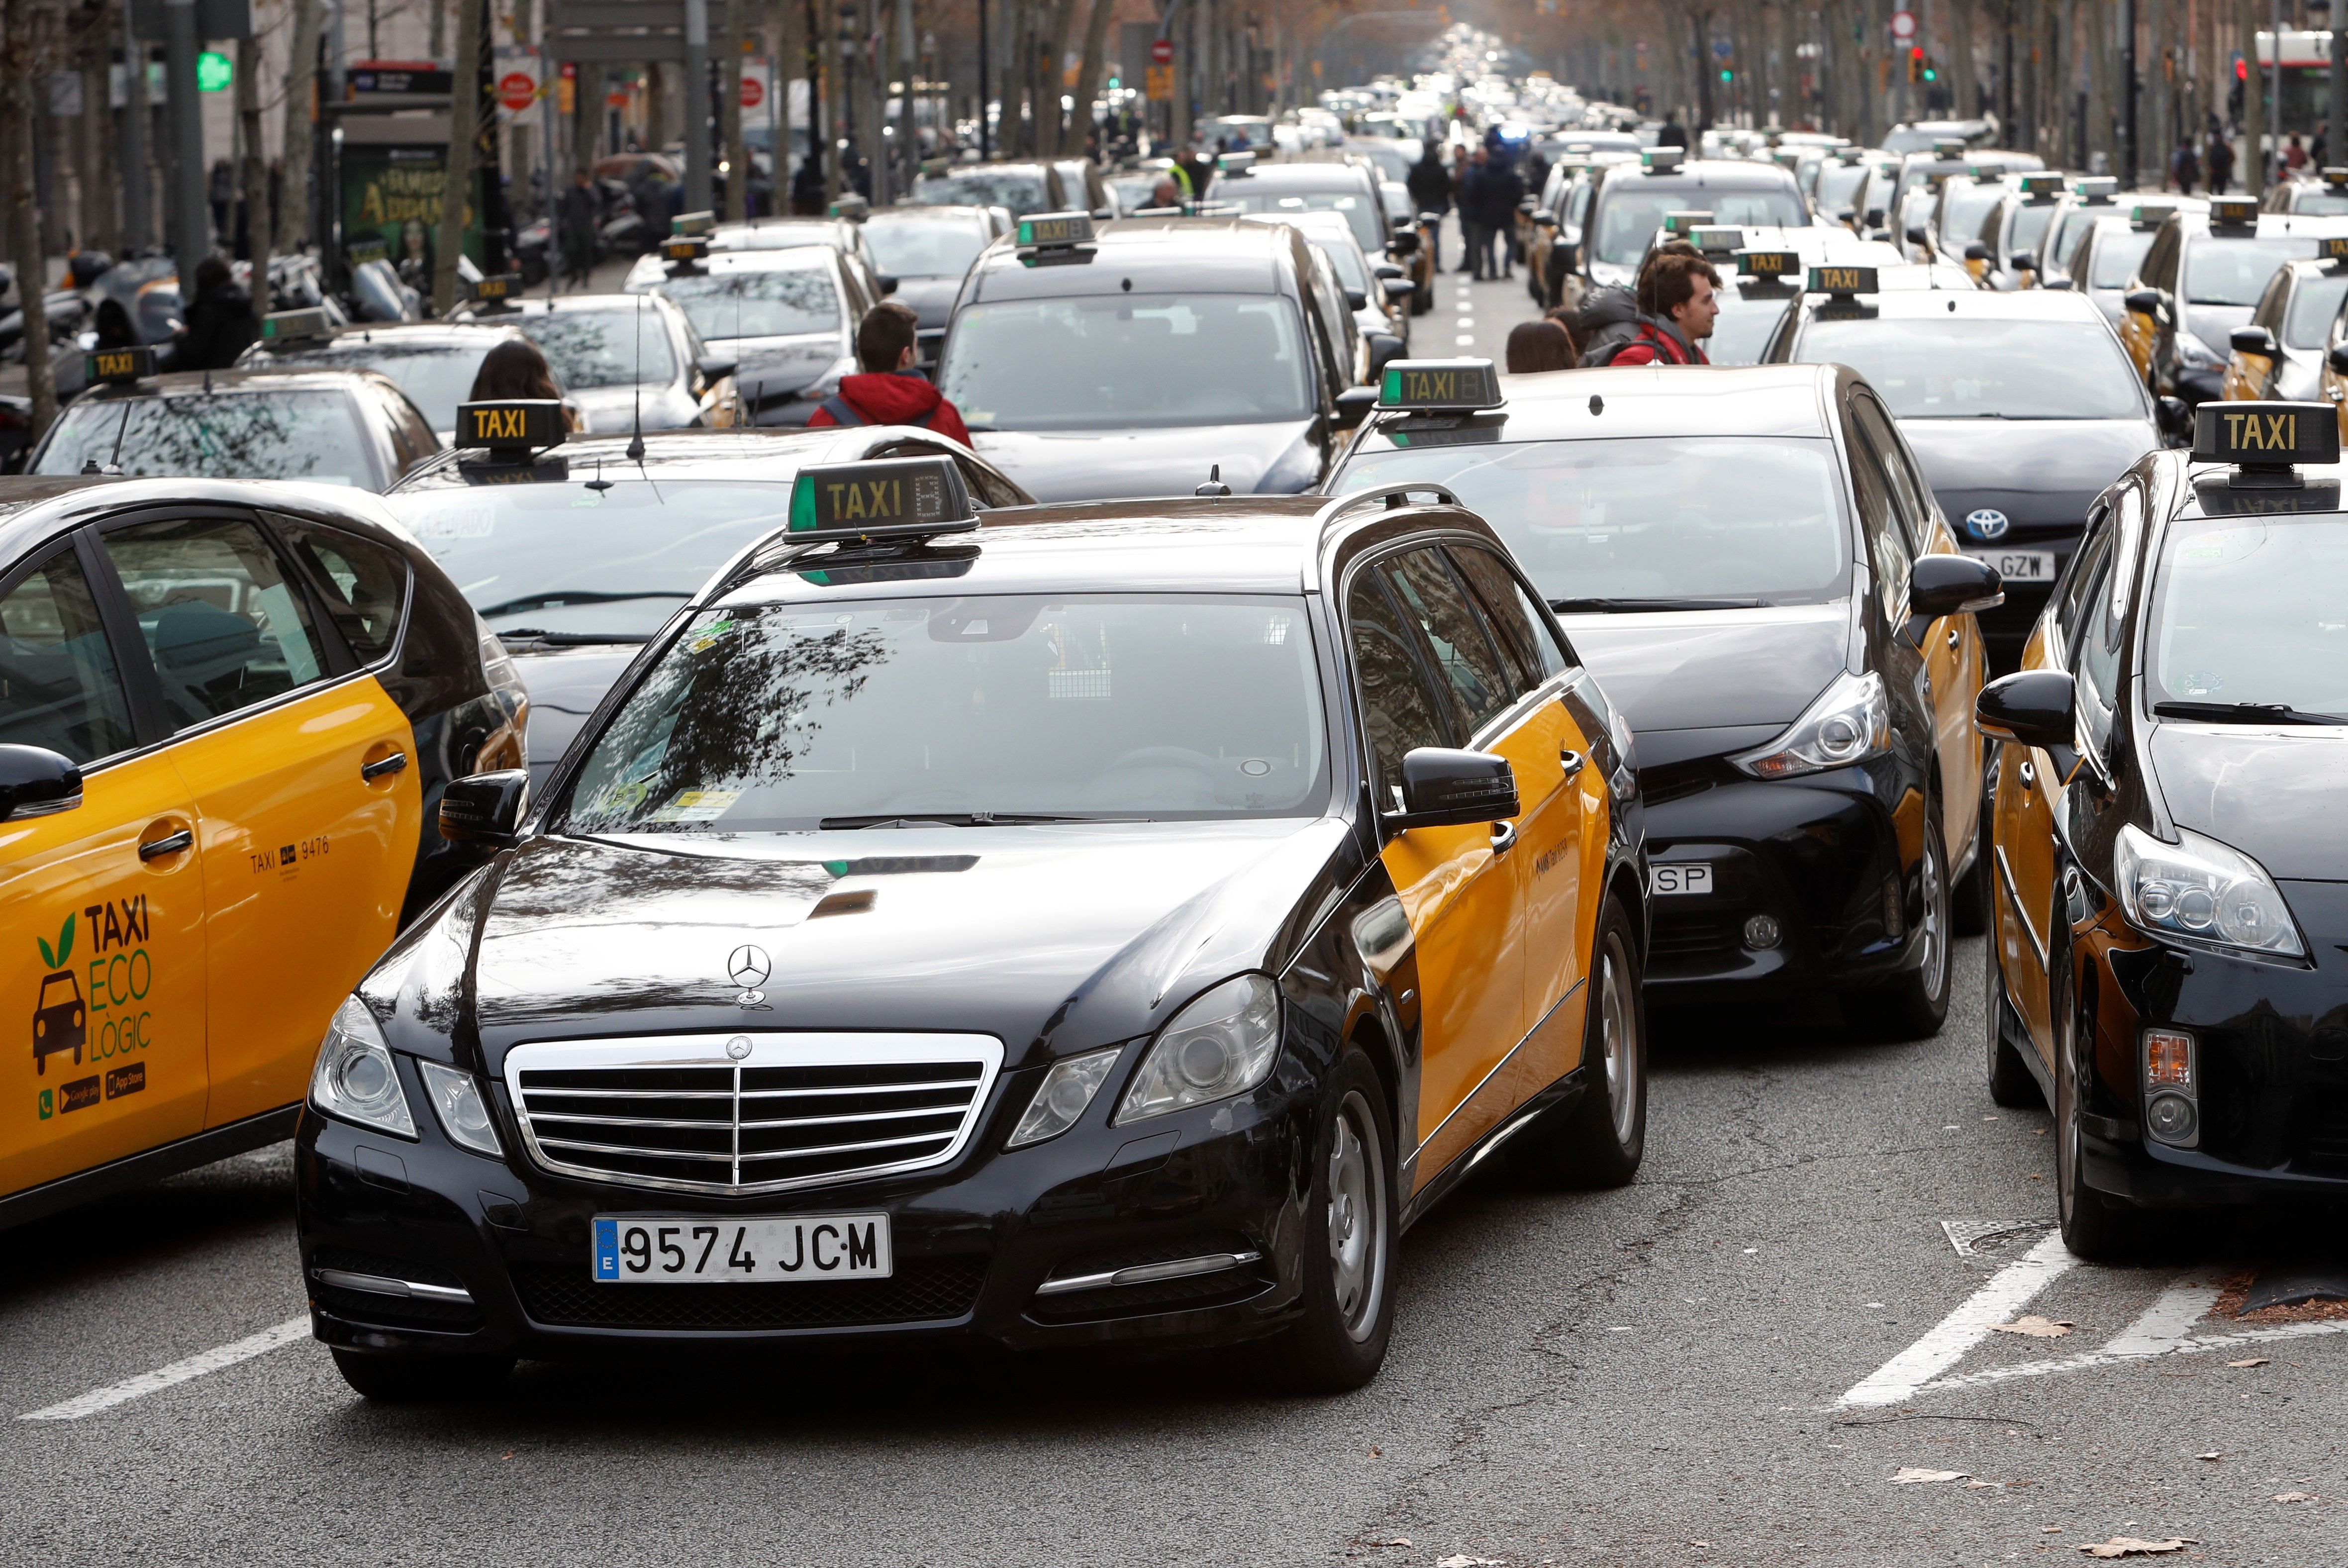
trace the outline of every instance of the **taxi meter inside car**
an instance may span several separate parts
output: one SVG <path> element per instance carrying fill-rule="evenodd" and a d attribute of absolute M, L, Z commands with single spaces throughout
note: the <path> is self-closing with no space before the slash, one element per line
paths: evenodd
<path fill-rule="evenodd" d="M 715 1356 L 795 1336 L 982 1337 L 1015 1347 L 1263 1342 L 1276 1375 L 1323 1390 L 1357 1386 L 1377 1371 L 1394 1317 L 1395 1236 L 1495 1152 L 1556 1181 L 1628 1181 L 1643 1154 L 1644 883 L 1628 732 L 1488 528 L 1437 486 L 1385 487 L 1347 498 L 1221 497 L 974 511 L 955 463 L 932 457 L 802 469 L 783 525 L 748 545 L 654 635 L 533 798 L 519 772 L 461 780 L 442 801 L 441 828 L 479 867 L 356 987 L 326 1033 L 297 1146 L 299 1229 L 316 1332 L 362 1393 L 391 1398 L 479 1386 L 522 1357 L 602 1357 L 650 1346 Z"/>

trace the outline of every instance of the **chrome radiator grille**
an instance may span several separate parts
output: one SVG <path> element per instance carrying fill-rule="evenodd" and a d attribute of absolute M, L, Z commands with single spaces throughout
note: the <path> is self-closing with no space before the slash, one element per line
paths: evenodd
<path fill-rule="evenodd" d="M 953 1160 L 972 1135 L 1003 1058 L 1002 1046 L 989 1036 L 767 1034 L 530 1044 L 514 1047 L 504 1065 L 507 1088 L 533 1157 L 549 1171 L 626 1185 L 718 1193 L 754 1193 L 826 1185 L 930 1168 Z"/>

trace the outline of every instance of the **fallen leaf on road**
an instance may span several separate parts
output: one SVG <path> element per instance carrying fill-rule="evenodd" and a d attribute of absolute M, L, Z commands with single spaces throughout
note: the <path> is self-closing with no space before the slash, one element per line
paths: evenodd
<path fill-rule="evenodd" d="M 2058 1533 L 2063 1532 L 2063 1527 L 2051 1525 L 2042 1527 L 2042 1533 Z"/>
<path fill-rule="evenodd" d="M 1997 1331 L 2041 1338 L 2053 1338 L 2067 1336 L 2075 1326 L 2068 1321 L 2051 1321 L 2040 1315 L 2030 1315 L 2013 1323 L 1993 1326 Z"/>
<path fill-rule="evenodd" d="M 1966 1480 L 1966 1489 L 1971 1490 L 1995 1488 L 2001 1486 L 2000 1482 L 1977 1479 Z"/>
<path fill-rule="evenodd" d="M 1935 1470 L 1913 1467 L 1901 1467 L 1891 1479 L 1897 1485 L 1924 1482 L 1940 1482 L 1966 1479 L 1968 1472 Z"/>
<path fill-rule="evenodd" d="M 2275 1495 L 2272 1500 L 2279 1502 L 2291 1503 L 2311 1502 L 2318 1500 L 2315 1494 L 2300 1491 L 2292 1491 Z"/>
<path fill-rule="evenodd" d="M 2090 1556 L 2100 1558 L 2117 1558 L 2133 1554 L 2155 1554 L 2180 1551 L 2188 1542 L 2183 1538 L 2171 1538 L 2158 1542 L 2125 1536 L 2116 1536 L 2106 1542 L 2081 1544 L 2077 1549 Z"/>
<path fill-rule="evenodd" d="M 2223 1457 L 2220 1451 L 2209 1451 L 2195 1456 L 2201 1460 L 2214 1462 L 2220 1460 Z"/>
<path fill-rule="evenodd" d="M 1438 1560 L 1437 1568 L 1500 1568 L 1501 1561 L 1460 1553 Z"/>
<path fill-rule="evenodd" d="M 2255 1357 L 2230 1361 L 2226 1364 L 2230 1368 L 2251 1368 L 2270 1365 L 2271 1358 L 2260 1357 Z"/>

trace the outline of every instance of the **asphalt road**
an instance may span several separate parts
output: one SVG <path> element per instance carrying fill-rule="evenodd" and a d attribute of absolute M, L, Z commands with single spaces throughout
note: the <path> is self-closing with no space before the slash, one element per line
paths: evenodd
<path fill-rule="evenodd" d="M 421 1410 L 362 1404 L 302 1330 L 286 1150 L 272 1150 L 0 1236 L 0 1560 L 19 1563 L 1077 1564 L 1952 1564 L 2067 1561 L 2115 1535 L 2191 1542 L 2175 1556 L 2238 1564 L 2317 1564 L 2348 1560 L 2347 1324 L 2233 1321 L 2216 1292 L 2291 1252 L 2308 1222 L 2180 1225 L 2163 1262 L 2128 1270 L 2074 1264 L 2044 1227 L 2054 1210 L 2046 1115 L 1995 1109 L 1982 1085 L 1981 942 L 1960 944 L 1952 1016 L 1936 1039 L 1895 1046 L 1854 1041 L 1828 1010 L 1656 1019 L 1647 1165 L 1627 1190 L 1560 1194 L 1487 1177 L 1435 1212 L 1403 1243 L 1397 1333 L 1382 1378 L 1355 1396 L 1322 1401 L 1262 1396 L 1230 1357 L 1132 1363 L 830 1354 L 761 1369 L 604 1370 L 529 1365 L 490 1399 Z M 1494 346 L 1528 310 L 1519 284 L 1474 287 L 1466 326 L 1448 275 L 1441 311 L 1417 322 L 1419 355 Z M 1962 1254 L 1943 1225 L 2021 1224 Z M 2027 1313 L 2071 1328 L 2046 1339 L 1994 1330 Z"/>

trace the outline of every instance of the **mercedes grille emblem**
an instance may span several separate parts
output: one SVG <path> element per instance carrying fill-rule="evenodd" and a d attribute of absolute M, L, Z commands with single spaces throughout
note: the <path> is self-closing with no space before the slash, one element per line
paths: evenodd
<path fill-rule="evenodd" d="M 726 1052 L 730 1058 L 738 1061 L 745 1059 L 752 1053 L 753 1043 L 747 1037 L 736 1036 L 728 1040 L 726 1047 Z"/>
<path fill-rule="evenodd" d="M 2010 526 L 2009 518 L 2001 511 L 1992 509 L 1980 509 L 1968 513 L 1964 521 L 1967 528 L 1975 537 L 1986 541 L 1996 540 L 2005 535 Z"/>

